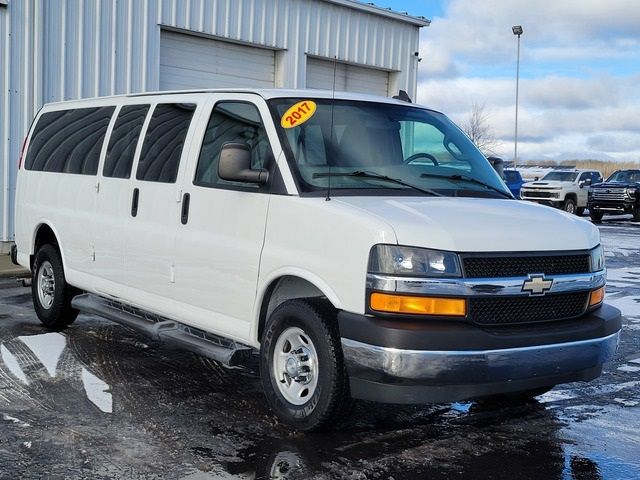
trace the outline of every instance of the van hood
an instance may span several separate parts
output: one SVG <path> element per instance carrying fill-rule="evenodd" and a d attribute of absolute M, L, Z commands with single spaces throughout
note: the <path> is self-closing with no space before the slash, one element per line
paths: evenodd
<path fill-rule="evenodd" d="M 504 199 L 429 197 L 333 197 L 333 201 L 359 209 L 364 213 L 375 216 L 389 224 L 395 232 L 399 244 L 462 252 L 485 252 L 502 251 L 513 252 L 563 250 L 587 250 L 599 245 L 600 237 L 598 229 L 589 222 L 559 210 L 533 203 Z"/>

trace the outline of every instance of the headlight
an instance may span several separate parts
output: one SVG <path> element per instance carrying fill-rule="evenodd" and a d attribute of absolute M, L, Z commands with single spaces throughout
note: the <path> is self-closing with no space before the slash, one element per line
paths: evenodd
<path fill-rule="evenodd" d="M 605 262 L 604 251 L 601 245 L 599 245 L 590 251 L 591 263 L 591 271 L 594 272 L 602 270 L 605 268 Z"/>
<path fill-rule="evenodd" d="M 637 190 L 634 188 L 628 188 L 626 191 L 627 195 L 631 198 L 635 198 L 637 193 Z"/>
<path fill-rule="evenodd" d="M 369 272 L 394 275 L 400 275 L 432 277 L 461 277 L 461 269 L 457 254 L 450 252 L 410 247 L 391 245 L 375 245 L 370 252 L 369 265 Z"/>

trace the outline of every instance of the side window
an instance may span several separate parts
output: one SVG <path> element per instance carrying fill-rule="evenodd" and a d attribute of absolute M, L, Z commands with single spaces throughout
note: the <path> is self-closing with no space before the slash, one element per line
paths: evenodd
<path fill-rule="evenodd" d="M 229 185 L 253 188 L 260 187 L 238 182 L 231 182 L 223 180 L 218 177 L 218 165 L 221 148 L 227 142 L 239 142 L 248 144 L 251 152 L 251 168 L 268 168 L 268 163 L 272 156 L 271 147 L 257 108 L 251 104 L 239 102 L 221 102 L 216 105 L 209 120 L 205 134 L 199 158 L 194 181 L 194 185 L 207 186 Z"/>
<path fill-rule="evenodd" d="M 592 172 L 592 184 L 599 183 L 603 182 L 602 177 L 598 172 Z"/>
<path fill-rule="evenodd" d="M 96 175 L 101 151 L 105 135 L 115 107 L 106 107 L 86 108 L 44 113 L 40 118 L 32 136 L 25 161 L 25 169 L 30 170 L 91 175 Z"/>
<path fill-rule="evenodd" d="M 110 177 L 128 179 L 130 177 L 133 160 L 140 133 L 150 106 L 148 105 L 127 105 L 122 108 L 119 113 L 110 138 L 103 171 L 104 177 Z"/>
<path fill-rule="evenodd" d="M 168 183 L 175 183 L 185 139 L 196 105 L 192 104 L 158 104 L 154 110 L 146 133 L 138 166 L 136 176 L 138 180 Z"/>
<path fill-rule="evenodd" d="M 579 182 L 584 181 L 592 177 L 590 172 L 585 172 L 581 174 L 579 178 Z"/>

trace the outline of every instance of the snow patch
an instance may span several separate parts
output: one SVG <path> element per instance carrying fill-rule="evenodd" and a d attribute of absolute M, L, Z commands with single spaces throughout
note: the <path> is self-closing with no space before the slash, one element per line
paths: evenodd
<path fill-rule="evenodd" d="M 4 415 L 2 417 L 4 421 L 8 421 L 18 425 L 18 426 L 23 427 L 30 427 L 30 424 L 26 423 L 19 419 L 6 414 L 2 414 Z"/>
<path fill-rule="evenodd" d="M 633 366 L 629 365 L 625 365 L 618 367 L 618 369 L 617 370 L 625 372 L 636 372 L 640 371 L 640 367 Z"/>

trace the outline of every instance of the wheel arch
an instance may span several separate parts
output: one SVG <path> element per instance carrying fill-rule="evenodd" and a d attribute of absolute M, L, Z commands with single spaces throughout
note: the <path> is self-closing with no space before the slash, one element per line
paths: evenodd
<path fill-rule="evenodd" d="M 56 246 L 62 259 L 63 267 L 66 265 L 64 253 L 59 240 L 59 235 L 55 228 L 48 221 L 41 221 L 35 229 L 31 244 L 30 259 L 30 266 L 32 269 L 35 256 L 38 250 L 42 245 L 49 244 Z"/>
<path fill-rule="evenodd" d="M 263 289 L 258 301 L 257 322 L 252 336 L 257 344 L 259 344 L 268 318 L 277 307 L 286 301 L 298 298 L 326 297 L 334 308 L 340 308 L 341 303 L 338 297 L 333 290 L 329 288 L 327 284 L 305 272 L 284 272 L 275 276 L 268 281 Z"/>

